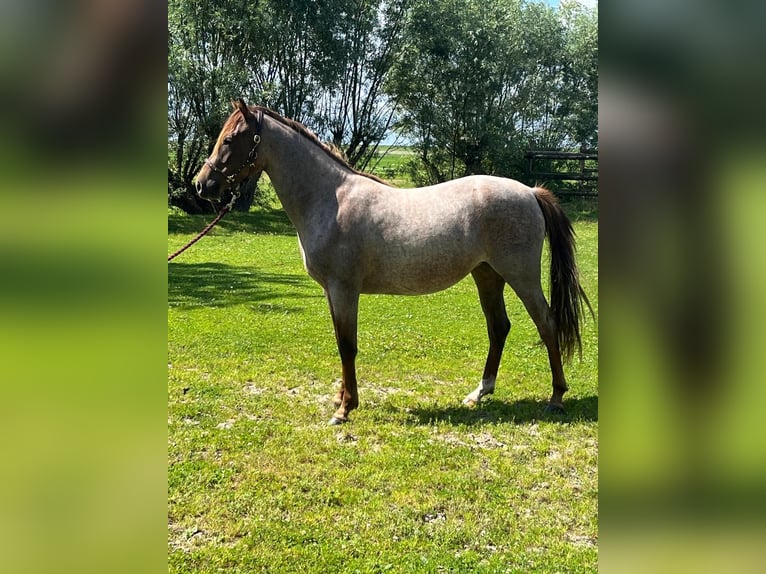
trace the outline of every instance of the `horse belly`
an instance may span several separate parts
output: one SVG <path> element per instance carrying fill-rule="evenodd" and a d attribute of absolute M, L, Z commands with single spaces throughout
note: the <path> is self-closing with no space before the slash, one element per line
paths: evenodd
<path fill-rule="evenodd" d="M 480 263 L 478 255 L 467 251 L 447 253 L 443 250 L 430 250 L 420 253 L 415 253 L 393 249 L 384 257 L 376 257 L 373 264 L 366 271 L 362 284 L 362 293 L 414 295 L 432 293 L 446 289 L 463 279 L 467 275 Z"/>

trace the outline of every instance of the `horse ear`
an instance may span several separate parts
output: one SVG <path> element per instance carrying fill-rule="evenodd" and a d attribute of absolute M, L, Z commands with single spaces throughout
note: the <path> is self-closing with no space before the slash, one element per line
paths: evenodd
<path fill-rule="evenodd" d="M 231 102 L 235 110 L 239 110 L 242 113 L 246 120 L 252 119 L 252 113 L 242 98 L 238 98 L 240 99 Z"/>

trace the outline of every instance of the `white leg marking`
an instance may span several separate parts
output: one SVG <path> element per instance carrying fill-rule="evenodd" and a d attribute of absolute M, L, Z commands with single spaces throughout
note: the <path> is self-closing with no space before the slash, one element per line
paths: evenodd
<path fill-rule="evenodd" d="M 476 389 L 465 397 L 463 403 L 469 406 L 473 406 L 478 405 L 483 396 L 494 393 L 496 377 L 491 377 L 487 379 L 482 379 L 480 383 Z"/>

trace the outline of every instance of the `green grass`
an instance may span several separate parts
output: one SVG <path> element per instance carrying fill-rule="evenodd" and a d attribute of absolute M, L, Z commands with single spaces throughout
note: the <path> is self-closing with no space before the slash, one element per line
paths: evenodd
<path fill-rule="evenodd" d="M 414 152 L 412 148 L 405 146 L 382 146 L 373 158 L 368 168 L 370 172 L 384 179 L 392 185 L 399 187 L 414 187 L 407 165 L 410 160 L 414 157 Z"/>
<path fill-rule="evenodd" d="M 597 333 L 592 318 L 585 323 L 583 358 L 566 367 L 570 387 L 564 416 L 545 416 L 542 411 L 551 389 L 546 354 L 532 323 L 516 297 L 507 290 L 508 313 L 513 323 L 494 395 L 472 410 L 460 402 L 478 383 L 486 352 L 485 328 L 474 286 L 469 278 L 443 293 L 420 297 L 363 296 L 361 301 L 358 368 L 361 405 L 344 427 L 327 427 L 340 370 L 332 327 L 322 290 L 303 271 L 294 231 L 280 210 L 227 215 L 222 225 L 170 264 L 168 274 L 168 457 L 168 547 L 170 572 L 595 572 L 597 564 Z M 578 254 L 584 286 L 597 310 L 597 223 L 587 209 L 572 209 L 579 240 Z M 190 239 L 207 218 L 169 215 L 169 254 Z"/>

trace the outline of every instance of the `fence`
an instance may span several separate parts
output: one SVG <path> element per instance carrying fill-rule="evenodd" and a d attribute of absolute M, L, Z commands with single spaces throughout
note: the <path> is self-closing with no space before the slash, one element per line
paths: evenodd
<path fill-rule="evenodd" d="M 567 152 L 551 150 L 531 150 L 525 154 L 528 164 L 528 174 L 531 186 L 543 180 L 568 181 L 577 181 L 577 189 L 553 189 L 557 194 L 566 195 L 598 196 L 598 155 L 597 151 L 582 149 L 578 152 Z M 554 166 L 547 171 L 535 171 L 535 165 L 536 160 L 548 160 L 548 166 Z M 557 171 L 556 168 L 564 168 L 564 171 Z M 555 166 L 550 160 L 556 160 Z M 577 161 L 576 167 L 572 164 Z"/>

